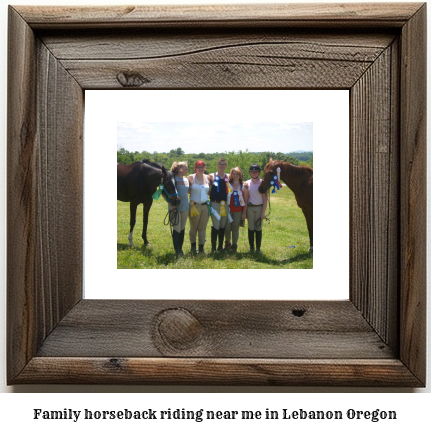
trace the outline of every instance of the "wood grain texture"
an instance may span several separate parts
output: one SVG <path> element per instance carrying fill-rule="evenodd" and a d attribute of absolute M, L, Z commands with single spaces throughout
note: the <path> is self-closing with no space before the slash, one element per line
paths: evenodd
<path fill-rule="evenodd" d="M 35 273 L 35 289 L 38 293 L 38 309 L 44 324 L 42 336 L 46 337 L 62 318 L 81 297 L 82 293 L 83 251 L 83 113 L 84 95 L 83 91 L 73 78 L 41 42 L 37 44 L 38 95 L 38 123 L 37 158 L 35 162 L 37 169 L 36 183 L 38 204 L 37 221 L 37 234 L 35 255 L 38 262 Z"/>
<path fill-rule="evenodd" d="M 20 14 L 34 29 L 47 28 L 53 29 L 69 27 L 78 28 L 160 27 L 176 28 L 194 26 L 198 23 L 200 27 L 209 26 L 226 27 L 230 26 L 253 27 L 260 26 L 265 27 L 278 26 L 317 27 L 351 27 L 355 26 L 366 27 L 401 27 L 417 10 L 421 3 L 388 3 L 370 3 L 352 4 L 329 4 L 309 3 L 291 4 L 219 5 L 152 6 L 124 6 L 104 8 L 98 7 L 53 7 L 43 8 L 28 6 L 19 8 Z"/>
<path fill-rule="evenodd" d="M 401 192 L 400 209 L 401 223 L 403 227 L 400 240 L 401 316 L 400 339 L 401 349 L 400 354 L 401 358 L 421 380 L 425 379 L 426 362 L 424 356 L 420 354 L 426 341 L 426 184 L 426 87 L 426 4 L 419 10 L 403 29 L 401 41 L 401 59 L 403 73 L 401 79 L 401 138 L 402 142 L 400 160 Z"/>
<path fill-rule="evenodd" d="M 8 125 L 8 337 L 9 374 L 16 375 L 33 356 L 51 331 L 82 296 L 82 223 L 83 163 L 82 144 L 83 122 L 83 91 L 76 82 L 38 40 L 34 38 L 31 28 L 10 8 L 9 23 L 9 81 L 8 116 L 11 120 Z"/>
<path fill-rule="evenodd" d="M 153 31 L 144 29 L 124 31 L 119 30 L 108 32 L 95 30 L 78 32 L 70 30 L 59 35 L 46 31 L 38 31 L 40 39 L 58 60 L 138 60 L 164 58 L 187 55 L 227 48 L 232 48 L 250 45 L 265 49 L 267 45 L 276 44 L 295 46 L 297 48 L 289 50 L 290 57 L 309 58 L 312 54 L 316 59 L 325 60 L 352 61 L 364 61 L 373 62 L 382 51 L 392 42 L 396 35 L 396 31 L 389 29 L 384 31 L 360 33 L 350 30 L 336 32 L 320 29 L 319 32 L 301 29 L 275 29 L 269 32 L 262 29 L 235 30 L 231 29 L 220 32 L 196 28 L 171 31 Z M 284 57 L 289 58 L 284 50 Z"/>
<path fill-rule="evenodd" d="M 421 386 L 421 382 L 414 377 L 400 360 L 340 360 L 328 359 L 324 360 L 254 359 L 226 359 L 216 358 L 211 360 L 196 358 L 96 358 L 44 358 L 34 357 L 23 372 L 17 379 L 16 383 L 73 384 L 81 383 L 92 384 L 163 384 L 178 385 L 182 384 L 195 385 L 260 385 L 273 386 L 277 385 L 294 386 L 338 386 L 391 387 L 395 386 L 412 387 Z"/>
<path fill-rule="evenodd" d="M 285 32 L 278 31 L 268 35 L 258 31 L 224 33 L 220 35 L 213 32 L 193 32 L 163 33 L 155 39 L 153 32 L 126 37 L 122 34 L 111 35 L 112 49 L 107 50 L 105 41 L 97 34 L 75 37 L 68 36 L 65 40 L 55 40 L 50 36 L 43 36 L 42 40 L 53 53 L 57 53 L 65 69 L 71 73 L 84 89 L 136 87 L 145 88 L 288 88 L 292 89 L 307 88 L 312 81 L 315 88 L 351 88 L 396 36 L 394 32 L 367 35 L 341 34 L 337 38 L 331 33 L 322 34 Z M 141 78 L 123 82 L 118 76 L 128 76 Z"/>
<path fill-rule="evenodd" d="M 7 290 L 8 294 L 7 301 L 8 335 L 7 344 L 8 366 L 8 376 L 16 376 L 36 353 L 36 339 L 34 329 L 34 317 L 36 313 L 35 293 L 33 289 L 35 266 L 34 252 L 36 241 L 35 215 L 37 211 L 36 178 L 35 160 L 36 156 L 36 105 L 35 38 L 28 26 L 13 9 L 9 9 L 8 48 L 8 96 L 7 161 L 8 165 L 7 176 Z"/>
<path fill-rule="evenodd" d="M 139 357 L 164 355 L 185 357 L 259 358 L 392 358 L 394 354 L 363 318 L 362 314 L 349 302 L 321 302 L 203 301 L 106 301 L 84 300 L 73 309 L 47 338 L 37 356 L 60 357 L 86 357 L 92 355 L 99 357 L 114 356 Z M 178 327 L 169 329 L 171 337 L 168 341 L 161 332 L 159 314 L 177 310 L 183 312 Z M 187 337 L 183 345 L 179 337 L 184 334 L 183 316 L 186 311 L 199 326 L 199 336 L 192 342 Z M 174 344 L 169 342 L 176 339 L 180 343 Z M 172 334 L 178 331 L 178 339 Z"/>
<path fill-rule="evenodd" d="M 351 189 L 350 234 L 351 238 L 350 263 L 350 298 L 385 342 L 391 341 L 392 348 L 397 351 L 396 338 L 390 329 L 397 328 L 397 301 L 391 297 L 398 295 L 392 288 L 397 285 L 398 273 L 397 237 L 398 227 L 397 203 L 399 199 L 397 167 L 399 155 L 398 149 L 399 145 L 396 123 L 399 107 L 395 102 L 397 81 L 393 81 L 393 68 L 398 62 L 396 46 L 390 45 L 378 58 L 351 90 Z"/>
<path fill-rule="evenodd" d="M 8 383 L 252 384 L 275 385 L 421 386 L 425 383 L 425 77 L 425 6 L 421 4 L 360 4 L 352 5 L 302 5 L 133 8 L 124 7 L 102 8 L 9 7 L 8 127 Z M 350 182 L 350 300 L 345 302 L 145 301 L 82 301 L 82 143 L 84 88 L 278 88 L 349 88 L 351 97 Z M 109 36 L 102 35 L 100 28 L 110 28 Z"/>

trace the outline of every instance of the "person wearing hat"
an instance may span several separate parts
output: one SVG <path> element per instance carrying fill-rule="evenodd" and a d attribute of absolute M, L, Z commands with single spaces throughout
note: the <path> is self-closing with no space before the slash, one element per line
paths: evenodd
<path fill-rule="evenodd" d="M 249 171 L 251 178 L 245 183 L 246 187 L 246 204 L 247 208 L 246 211 L 248 226 L 248 240 L 249 238 L 250 253 L 255 251 L 261 254 L 262 232 L 262 222 L 265 218 L 267 203 L 267 193 L 261 194 L 258 189 L 263 180 L 260 177 L 261 168 L 259 164 L 252 164 L 249 169 Z"/>
<path fill-rule="evenodd" d="M 209 176 L 204 174 L 206 169 L 205 162 L 199 159 L 195 164 L 194 173 L 189 176 L 188 179 L 190 186 L 189 190 L 190 196 L 189 218 L 190 226 L 189 236 L 191 244 L 191 251 L 193 254 L 197 254 L 196 243 L 197 236 L 199 241 L 199 253 L 203 254 L 206 237 L 206 229 L 209 218 L 208 200 L 209 188 Z"/>
<path fill-rule="evenodd" d="M 219 251 L 223 251 L 223 244 L 226 224 L 228 223 L 228 214 L 229 210 L 228 205 L 228 194 L 230 196 L 230 190 L 231 188 L 228 177 L 225 172 L 227 168 L 227 161 L 223 158 L 219 158 L 217 165 L 217 172 L 209 174 L 210 188 L 210 194 L 211 216 L 212 223 L 211 240 L 212 252 Z M 218 250 L 217 247 L 217 239 L 218 241 Z"/>

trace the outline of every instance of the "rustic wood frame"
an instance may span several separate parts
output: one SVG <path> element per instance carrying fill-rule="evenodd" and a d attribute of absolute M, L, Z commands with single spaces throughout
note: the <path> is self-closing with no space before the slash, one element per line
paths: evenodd
<path fill-rule="evenodd" d="M 56 7 L 10 7 L 8 64 L 7 319 L 7 384 L 36 383 L 82 383 L 379 386 L 425 386 L 425 347 L 426 297 L 425 264 L 426 205 L 425 158 L 426 136 L 425 62 L 426 5 L 421 3 L 361 4 L 294 4 L 288 5 L 76 8 Z M 84 89 L 144 88 L 333 88 L 350 89 L 351 128 L 350 149 L 350 299 L 346 301 L 110 301 L 82 300 L 82 264 L 83 117 Z"/>

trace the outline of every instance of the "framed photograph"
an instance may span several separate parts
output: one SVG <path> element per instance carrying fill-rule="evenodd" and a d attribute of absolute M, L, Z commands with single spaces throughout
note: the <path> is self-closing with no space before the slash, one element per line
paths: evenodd
<path fill-rule="evenodd" d="M 426 13 L 426 3 L 315 4 L 125 7 L 9 7 L 7 173 L 7 380 L 9 385 L 29 383 L 255 385 L 424 387 L 426 382 Z M 347 300 L 183 298 L 150 297 L 145 299 L 90 299 L 84 297 L 84 164 L 84 101 L 88 90 L 190 91 L 341 90 L 349 91 L 349 231 L 348 296 Z M 264 287 L 287 284 L 278 270 L 268 270 Z M 336 256 L 320 289 L 331 284 L 331 273 L 336 272 Z M 335 183 L 331 194 L 335 209 L 339 190 Z M 313 272 L 318 262 L 315 250 Z"/>
<path fill-rule="evenodd" d="M 85 271 L 84 290 L 86 299 L 162 299 L 255 300 L 347 300 L 349 292 L 349 90 L 242 90 L 172 90 L 86 91 L 85 100 L 84 191 L 84 258 Z M 314 256 L 309 252 L 310 244 L 306 220 L 290 188 L 285 185 L 278 190 L 271 188 L 268 194 L 267 219 L 263 224 L 262 254 L 249 254 L 248 223 L 232 239 L 238 250 L 211 254 L 211 219 L 207 223 L 204 254 L 192 255 L 190 234 L 191 218 L 185 224 L 184 256 L 176 260 L 172 245 L 171 228 L 167 223 L 167 204 L 164 199 L 154 200 L 149 215 L 147 236 L 152 246 L 144 247 L 141 235 L 143 224 L 143 205 L 138 207 L 134 236 L 135 247 L 129 247 L 129 202 L 116 201 L 116 161 L 128 162 L 150 158 L 171 168 L 174 160 L 187 160 L 190 174 L 199 154 L 207 160 L 207 173 L 215 172 L 219 156 L 227 158 L 229 170 L 237 165 L 243 170 L 244 180 L 250 177 L 248 170 L 251 163 L 259 162 L 263 170 L 269 158 L 267 151 L 272 148 L 282 157 L 291 150 L 312 150 L 317 183 L 314 190 Z M 328 185 L 337 184 L 337 210 L 328 217 Z M 285 279 L 285 283 L 266 285 L 268 270 L 277 270 L 277 278 Z M 102 187 L 94 164 L 106 167 Z M 322 291 L 321 284 L 330 274 L 330 279 Z M 172 155 L 178 149 L 185 151 L 180 157 Z M 174 269 L 178 283 L 170 283 Z M 253 274 L 253 284 L 244 283 Z M 203 277 L 196 283 L 196 271 Z M 324 169 L 332 165 L 337 166 L 336 170 Z M 337 272 L 328 272 L 335 264 Z M 142 273 L 136 269 L 145 269 L 145 279 Z M 158 289 L 150 289 L 153 282 Z"/>

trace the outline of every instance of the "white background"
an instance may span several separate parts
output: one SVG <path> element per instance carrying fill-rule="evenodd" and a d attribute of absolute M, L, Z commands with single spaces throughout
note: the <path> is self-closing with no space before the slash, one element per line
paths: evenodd
<path fill-rule="evenodd" d="M 134 298 L 159 299 L 261 299 L 317 300 L 347 299 L 349 294 L 349 99 L 349 91 L 313 91 L 237 90 L 223 91 L 203 90 L 179 91 L 86 91 L 85 144 L 85 160 L 95 161 L 106 169 L 102 185 L 99 178 L 92 177 L 91 164 L 85 164 L 85 298 L 126 299 Z M 117 143 L 117 121 L 234 121 L 313 122 L 314 178 L 314 246 L 313 269 L 281 270 L 177 270 L 169 269 L 145 270 L 117 269 L 116 155 Z M 142 220 L 138 220 L 134 234 L 136 239 L 141 235 Z M 337 191 L 336 209 L 330 189 L 335 186 Z M 174 279 L 181 281 L 181 289 L 166 282 Z M 204 283 L 186 283 L 195 279 L 197 272 Z M 263 228 L 270 231 L 271 224 Z M 248 283 L 251 276 L 254 284 Z M 170 235 L 167 226 L 165 234 Z"/>
<path fill-rule="evenodd" d="M 1 287 L 0 306 L 2 313 L 0 336 L 0 392 L 0 427 L 4 430 L 26 428 L 33 430 L 70 430 L 77 427 L 81 430 L 93 430 L 97 424 L 107 430 L 118 430 L 124 423 L 112 422 L 80 424 L 52 422 L 35 423 L 32 419 L 32 409 L 38 407 L 49 410 L 66 408 L 83 409 L 120 409 L 124 408 L 141 409 L 152 406 L 159 409 L 164 407 L 179 408 L 233 409 L 245 407 L 252 409 L 278 408 L 339 409 L 352 407 L 359 410 L 374 409 L 398 409 L 401 417 L 396 423 L 381 422 L 377 423 L 352 421 L 348 423 L 318 423 L 319 427 L 331 428 L 331 430 L 345 430 L 347 425 L 350 430 L 363 430 L 371 425 L 374 430 L 402 431 L 412 428 L 426 427 L 429 423 L 429 408 L 431 401 L 431 375 L 428 367 L 428 388 L 415 390 L 409 389 L 320 388 L 226 387 L 212 388 L 206 387 L 102 386 L 54 385 L 40 385 L 7 387 L 5 383 L 5 258 L 5 248 L 3 246 L 0 270 L 1 278 Z M 0 88 L 2 103 L 0 107 L 1 146 L 5 148 L 6 100 L 6 61 L 7 3 L 1 2 L 1 80 L 3 84 Z M 260 430 L 264 427 L 268 427 L 268 423 L 239 424 L 233 423 L 196 424 L 188 423 L 169 423 L 169 426 L 181 429 L 196 427 L 212 430 L 223 428 L 236 431 L 242 425 L 249 428 L 255 426 Z M 12 4 L 68 4 L 97 5 L 116 4 L 121 2 L 107 0 L 63 1 L 59 0 L 51 1 L 17 0 Z M 0 239 L 5 246 L 5 228 L 4 224 L 5 204 L 5 190 L 1 189 L 0 210 L 3 223 L 0 230 Z M 286 430 L 290 428 L 303 425 L 303 423 L 280 423 L 270 427 L 274 430 Z M 118 396 L 108 394 L 95 396 L 85 393 L 98 392 L 125 393 Z M 132 430 L 144 430 L 151 425 L 137 423 Z M 0 173 L 5 171 L 4 150 L 0 159 Z M 183 0 L 183 3 L 221 3 L 216 0 L 207 1 L 201 0 L 196 2 Z M 172 1 L 154 0 L 146 4 L 174 3 Z M 431 329 L 428 323 L 428 359 L 431 358 L 429 351 Z M 26 395 L 25 393 L 41 393 L 37 395 Z M 134 1 L 135 4 L 147 3 L 142 1 Z M 252 3 L 252 0 L 236 3 Z M 431 310 L 429 299 L 427 311 Z M 416 396 L 409 393 L 423 393 Z M 64 393 L 59 397 L 55 392 Z M 237 394 L 233 392 L 243 392 L 247 394 Z M 143 393 L 135 396 L 133 392 Z M 304 395 L 290 393 L 309 393 Z M 173 392 L 161 395 L 157 393 Z M 317 423 L 305 423 L 309 426 Z"/>

